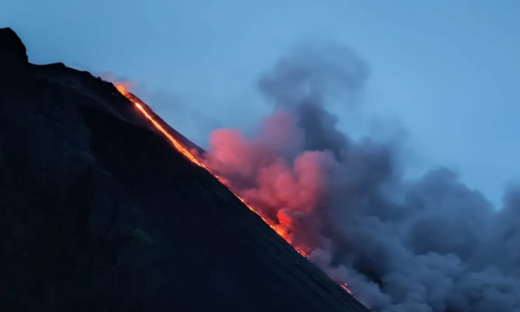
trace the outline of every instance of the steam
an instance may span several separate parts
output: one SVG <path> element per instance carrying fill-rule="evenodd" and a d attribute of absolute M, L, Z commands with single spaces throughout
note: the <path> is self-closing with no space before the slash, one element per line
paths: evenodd
<path fill-rule="evenodd" d="M 498 211 L 477 191 L 470 189 L 459 181 L 457 174 L 446 168 L 434 168 L 416 181 L 407 181 L 400 175 L 395 146 L 375 142 L 369 138 L 354 140 L 336 128 L 336 117 L 330 112 L 329 105 L 357 106 L 368 74 L 368 67 L 350 50 L 334 46 L 319 47 L 307 46 L 280 60 L 272 71 L 260 79 L 259 88 L 267 101 L 273 104 L 273 113 L 263 121 L 260 132 L 251 137 L 245 137 L 240 131 L 227 129 L 215 131 L 212 135 L 206 161 L 210 168 L 224 177 L 241 196 L 286 230 L 291 242 L 307 252 L 311 260 L 339 282 L 346 282 L 357 297 L 374 311 L 397 312 L 503 312 L 520 311 L 520 192 L 514 187 L 507 191 L 504 208 Z"/>

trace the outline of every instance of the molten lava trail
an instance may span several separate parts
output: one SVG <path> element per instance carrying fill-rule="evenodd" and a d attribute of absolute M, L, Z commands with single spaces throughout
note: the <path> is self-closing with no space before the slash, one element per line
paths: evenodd
<path fill-rule="evenodd" d="M 175 148 L 193 163 L 203 168 L 216 178 L 224 185 L 249 209 L 257 215 L 278 234 L 285 240 L 292 245 L 286 232 L 280 227 L 265 217 L 246 202 L 246 201 L 230 188 L 226 181 L 216 174 L 211 171 L 207 166 L 192 153 L 182 144 L 171 135 L 146 109 L 147 105 L 139 101 L 127 91 L 124 85 L 117 83 L 115 85 L 118 91 L 134 104 L 137 109 L 145 118 L 149 120 L 152 125 L 168 139 Z M 304 251 L 294 245 L 293 248 L 301 255 L 307 258 L 308 256 Z M 348 288 L 346 283 L 340 283 L 340 286 L 347 292 L 353 296 L 352 292 Z"/>

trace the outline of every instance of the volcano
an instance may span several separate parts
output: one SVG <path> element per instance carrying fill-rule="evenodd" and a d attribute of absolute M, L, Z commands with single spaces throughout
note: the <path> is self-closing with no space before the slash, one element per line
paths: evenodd
<path fill-rule="evenodd" d="M 25 46 L 13 30 L 0 28 L 0 311 L 319 311 L 368 311 L 365 307 L 300 254 L 217 178 L 173 147 L 167 137 L 142 112 L 147 112 L 168 134 L 190 149 L 198 148 L 167 125 L 142 102 L 142 111 L 137 110 L 131 94 L 125 96 L 112 84 L 85 72 L 69 68 L 62 64 L 35 65 L 28 62 Z"/>

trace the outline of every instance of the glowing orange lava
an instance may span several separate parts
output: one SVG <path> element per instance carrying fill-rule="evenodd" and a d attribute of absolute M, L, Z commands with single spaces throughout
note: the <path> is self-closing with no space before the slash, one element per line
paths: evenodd
<path fill-rule="evenodd" d="M 115 85 L 118 91 L 131 101 L 142 115 L 151 122 L 152 125 L 168 139 L 175 148 L 193 163 L 203 168 L 215 177 L 224 185 L 247 207 L 258 216 L 277 233 L 289 243 L 291 243 L 289 236 L 284 229 L 263 216 L 251 206 L 227 185 L 227 182 L 209 169 L 205 164 L 196 157 L 184 146 L 177 140 L 149 113 L 145 107 L 145 104 L 140 102 L 128 92 L 123 84 L 117 83 Z M 308 255 L 300 248 L 296 246 L 293 246 L 298 253 L 304 257 L 308 257 Z M 340 286 L 350 294 L 352 295 L 351 291 L 347 288 L 347 283 L 341 283 Z"/>
<path fill-rule="evenodd" d="M 340 286 L 346 291 L 350 294 L 353 295 L 352 293 L 348 288 L 347 284 L 345 283 L 340 283 Z"/>

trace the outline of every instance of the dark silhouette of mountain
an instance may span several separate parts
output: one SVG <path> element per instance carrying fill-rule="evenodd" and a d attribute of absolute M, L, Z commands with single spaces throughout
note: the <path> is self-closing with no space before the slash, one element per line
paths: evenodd
<path fill-rule="evenodd" d="M 364 307 L 297 252 L 236 198 L 230 191 L 208 172 L 190 162 L 170 145 L 114 86 L 88 73 L 68 68 L 64 64 L 36 65 L 29 63 L 23 43 L 11 29 L 0 29 L 0 311 L 96 311 L 347 311 L 368 311 Z"/>

